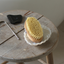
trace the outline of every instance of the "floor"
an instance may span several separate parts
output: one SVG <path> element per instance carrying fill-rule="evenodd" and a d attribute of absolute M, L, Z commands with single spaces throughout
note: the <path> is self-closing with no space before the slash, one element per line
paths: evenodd
<path fill-rule="evenodd" d="M 64 28 L 63 30 L 64 25 L 64 21 L 63 21 L 58 28 L 58 29 L 60 36 L 58 46 L 56 48 L 53 52 L 54 64 L 64 64 Z M 27 62 L 24 64 L 41 64 L 41 63 L 37 61 L 33 61 L 31 62 Z M 10 62 L 7 64 L 16 64 L 11 62 Z M 0 60 L 0 64 L 4 61 L 2 60 Z M 44 58 L 43 58 L 44 60 L 46 59 Z"/>

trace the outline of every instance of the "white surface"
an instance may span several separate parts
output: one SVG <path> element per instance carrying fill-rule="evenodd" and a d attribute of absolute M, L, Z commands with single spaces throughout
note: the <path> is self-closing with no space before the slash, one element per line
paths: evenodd
<path fill-rule="evenodd" d="M 41 25 L 43 30 L 43 38 L 41 42 L 37 43 L 33 42 L 27 37 L 27 33 L 25 31 L 24 34 L 24 38 L 27 44 L 34 46 L 41 45 L 41 44 L 46 43 L 46 41 L 50 38 L 51 34 L 51 30 L 47 27 L 43 25 Z"/>
<path fill-rule="evenodd" d="M 0 0 L 0 12 L 2 12 L 12 10 L 24 9 L 25 10 L 31 10 L 39 13 L 47 17 L 48 18 L 57 26 L 61 23 L 64 17 L 64 0 Z"/>

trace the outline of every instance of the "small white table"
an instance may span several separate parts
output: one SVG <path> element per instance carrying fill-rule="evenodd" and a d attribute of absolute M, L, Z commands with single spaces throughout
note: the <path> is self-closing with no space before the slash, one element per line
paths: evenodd
<path fill-rule="evenodd" d="M 2 20 L 6 21 L 13 30 L 19 37 L 21 40 L 17 40 L 16 38 L 10 30 L 5 24 L 1 24 L 0 27 L 0 59 L 4 60 L 6 61 L 1 64 L 5 64 L 10 61 L 11 62 L 16 62 L 18 64 L 23 64 L 25 62 L 34 61 L 32 60 L 37 60 L 42 63 L 46 64 L 43 60 L 39 59 L 41 58 L 45 56 L 46 56 L 47 62 L 47 64 L 53 64 L 53 59 L 52 52 L 55 48 L 58 42 L 59 36 L 58 31 L 54 24 L 48 19 L 42 15 L 31 11 L 21 10 L 15 10 L 13 11 L 5 12 L 1 14 L 0 15 L 0 22 Z M 39 46 L 31 46 L 26 43 L 23 36 L 24 34 L 24 23 L 27 17 L 32 17 L 30 16 L 37 18 L 40 22 L 40 23 L 45 25 L 51 29 L 52 33 L 51 38 L 45 43 Z M 23 16 L 23 20 L 22 23 L 18 24 L 19 25 L 14 25 L 10 24 L 8 18 L 7 20 L 7 15 L 10 14 L 16 15 L 21 14 Z M 3 16 L 4 14 L 4 18 Z"/>

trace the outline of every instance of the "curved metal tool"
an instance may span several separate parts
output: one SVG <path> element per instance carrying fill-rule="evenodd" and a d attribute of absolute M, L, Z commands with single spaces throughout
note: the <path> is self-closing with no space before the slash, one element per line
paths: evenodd
<path fill-rule="evenodd" d="M 0 23 L 5 23 L 9 28 L 16 37 L 19 41 L 20 39 L 17 35 L 11 28 L 8 24 L 8 23 L 4 21 L 0 21 Z"/>

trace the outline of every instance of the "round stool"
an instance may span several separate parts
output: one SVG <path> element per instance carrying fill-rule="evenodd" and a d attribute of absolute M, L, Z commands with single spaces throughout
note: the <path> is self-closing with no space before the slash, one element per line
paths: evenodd
<path fill-rule="evenodd" d="M 41 59 L 39 59 L 45 56 L 46 56 L 47 64 L 53 64 L 53 57 L 52 52 L 55 48 L 57 45 L 59 37 L 58 31 L 54 24 L 48 19 L 42 15 L 31 11 L 21 10 L 13 10 L 15 11 L 3 12 L 5 13 L 0 13 L 0 21 L 6 21 L 9 25 L 11 28 L 16 34 L 20 39 L 19 41 L 13 34 L 9 28 L 5 23 L 2 23 L 0 26 L 0 59 L 4 60 L 6 61 L 1 64 L 5 64 L 9 62 L 16 62 L 18 64 L 23 64 L 25 62 L 34 61 L 32 60 L 37 60 L 43 64 L 43 63 L 46 64 L 46 62 L 45 62 Z M 50 28 L 52 33 L 52 34 L 49 40 L 45 43 L 39 46 L 34 46 L 28 45 L 24 39 L 24 23 L 27 17 L 36 17 L 34 18 L 38 19 L 41 24 L 46 26 Z M 21 23 L 16 25 L 14 25 L 10 24 L 9 20 L 7 18 L 8 13 L 9 14 L 15 15 L 19 15 L 19 14 L 23 16 L 23 19 Z"/>

